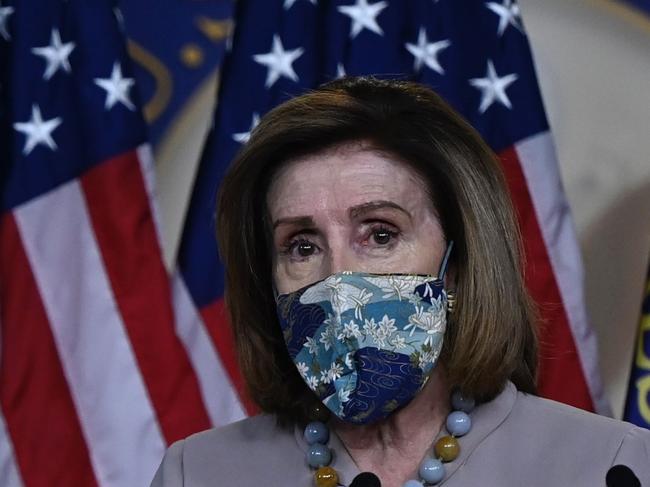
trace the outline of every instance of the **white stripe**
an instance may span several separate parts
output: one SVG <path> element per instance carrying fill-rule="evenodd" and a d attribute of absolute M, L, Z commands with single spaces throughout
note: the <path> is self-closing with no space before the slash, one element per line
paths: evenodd
<path fill-rule="evenodd" d="M 215 426 L 229 423 L 244 418 L 246 414 L 217 353 L 215 347 L 195 306 L 180 274 L 176 273 L 173 278 L 173 291 L 177 334 L 183 343 L 198 378 L 202 395 L 211 420 Z"/>
<path fill-rule="evenodd" d="M 7 431 L 4 417 L 0 409 L 0 486 L 5 487 L 22 487 L 23 485 L 16 462 L 11 440 Z"/>
<path fill-rule="evenodd" d="M 165 444 L 108 281 L 79 182 L 73 181 L 15 210 L 16 219 L 23 243 L 43 301 L 63 367 L 79 417 L 97 479 L 101 487 L 144 486 L 149 484 L 164 452 Z"/>
<path fill-rule="evenodd" d="M 584 279 L 581 256 L 569 208 L 561 182 L 554 144 L 550 133 L 545 132 L 519 142 L 515 146 L 526 180 L 554 273 L 556 277 L 572 334 L 583 369 L 584 375 L 596 409 L 600 414 L 611 415 L 611 409 L 605 396 L 599 373 L 598 362 L 597 339 L 589 323 L 586 312 L 583 289 Z"/>

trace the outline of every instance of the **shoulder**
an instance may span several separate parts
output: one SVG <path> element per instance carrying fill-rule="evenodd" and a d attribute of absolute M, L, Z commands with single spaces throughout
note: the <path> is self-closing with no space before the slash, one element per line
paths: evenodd
<path fill-rule="evenodd" d="M 477 407 L 472 419 L 475 424 L 465 440 L 460 440 L 462 456 L 463 444 L 467 445 L 467 462 L 464 469 L 458 469 L 456 485 L 471 484 L 471 479 L 480 478 L 490 471 L 491 485 L 512 486 L 525 485 L 529 486 L 568 485 L 579 487 L 590 487 L 594 485 L 603 485 L 608 471 L 612 466 L 621 464 L 630 468 L 641 479 L 650 479 L 650 432 L 628 423 L 597 415 L 557 402 L 522 393 L 509 383 L 501 394 L 492 401 Z"/>
<path fill-rule="evenodd" d="M 517 391 L 517 397 L 511 415 L 513 420 L 529 423 L 530 427 L 550 433 L 557 430 L 563 430 L 564 434 L 575 433 L 588 438 L 594 436 L 615 438 L 620 442 L 624 437 L 632 432 L 638 432 L 642 435 L 649 432 L 629 423 L 602 416 L 551 400 L 523 393 Z"/>
<path fill-rule="evenodd" d="M 605 471 L 614 465 L 623 464 L 633 469 L 640 478 L 650 478 L 650 431 L 638 427 L 629 423 L 598 415 L 557 402 L 518 392 L 514 406 L 507 422 L 512 435 L 523 437 L 538 450 L 548 457 L 553 458 L 556 465 L 567 463 L 566 468 L 596 466 Z"/>
<path fill-rule="evenodd" d="M 152 484 L 152 487 L 170 487 L 202 485 L 242 485 L 259 481 L 270 475 L 295 471 L 298 475 L 304 470 L 303 465 L 304 453 L 296 440 L 294 429 L 280 427 L 274 417 L 269 415 L 260 415 L 217 428 L 198 433 L 176 443 L 169 448 Z M 270 482 L 265 485 L 274 485 Z"/>
<path fill-rule="evenodd" d="M 274 416 L 264 414 L 242 420 L 220 427 L 204 431 L 190 436 L 184 440 L 185 452 L 201 451 L 207 449 L 211 451 L 218 451 L 225 448 L 229 451 L 238 448 L 248 448 L 266 447 L 269 441 L 289 440 L 293 443 L 293 428 L 283 428 L 279 426 Z"/>

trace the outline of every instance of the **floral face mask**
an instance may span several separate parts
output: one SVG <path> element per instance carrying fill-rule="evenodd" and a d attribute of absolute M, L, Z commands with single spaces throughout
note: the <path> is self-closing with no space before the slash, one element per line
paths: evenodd
<path fill-rule="evenodd" d="M 291 293 L 277 296 L 277 311 L 286 344 L 291 358 L 308 386 L 334 414 L 342 420 L 358 424 L 366 424 L 380 420 L 407 403 L 422 389 L 438 359 L 442 347 L 447 315 L 447 298 L 443 278 L 452 244 L 450 243 L 438 276 L 407 274 L 377 274 L 353 272 L 341 272 Z"/>

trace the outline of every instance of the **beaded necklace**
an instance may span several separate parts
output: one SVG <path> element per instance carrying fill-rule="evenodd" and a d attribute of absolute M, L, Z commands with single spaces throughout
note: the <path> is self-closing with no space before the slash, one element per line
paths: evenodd
<path fill-rule="evenodd" d="M 445 425 L 449 434 L 440 438 L 433 447 L 434 456 L 424 458 L 418 468 L 419 480 L 407 480 L 402 487 L 420 487 L 439 484 L 444 478 L 446 474 L 444 463 L 450 462 L 457 458 L 460 452 L 460 446 L 456 438 L 464 436 L 470 431 L 472 424 L 469 414 L 473 409 L 475 405 L 474 399 L 463 395 L 458 390 L 452 394 L 451 401 L 452 410 L 446 419 Z M 337 487 L 339 483 L 338 473 L 329 465 L 332 459 L 332 454 L 330 449 L 327 445 L 330 436 L 329 429 L 326 423 L 329 413 L 322 404 L 317 404 L 310 415 L 312 420 L 305 428 L 303 436 L 309 447 L 307 451 L 307 462 L 311 468 L 315 469 L 314 477 L 316 487 Z"/>

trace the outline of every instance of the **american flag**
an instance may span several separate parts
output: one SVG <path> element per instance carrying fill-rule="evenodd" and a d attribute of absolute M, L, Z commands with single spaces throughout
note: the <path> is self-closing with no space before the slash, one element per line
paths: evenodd
<path fill-rule="evenodd" d="M 214 391 L 208 400 L 175 317 L 169 276 L 163 264 L 154 204 L 153 163 L 139 101 L 117 9 L 107 0 L 24 0 L 0 5 L 0 133 L 1 185 L 0 244 L 0 486 L 148 486 L 168 444 L 214 424 Z"/>

